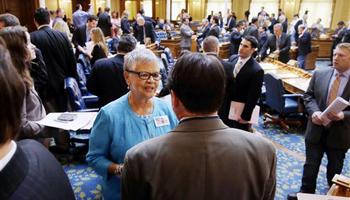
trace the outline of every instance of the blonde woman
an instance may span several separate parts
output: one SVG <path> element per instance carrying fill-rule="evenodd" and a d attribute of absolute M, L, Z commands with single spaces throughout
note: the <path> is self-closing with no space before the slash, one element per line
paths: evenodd
<path fill-rule="evenodd" d="M 90 58 L 90 60 L 91 65 L 93 65 L 97 59 L 106 58 L 108 55 L 108 49 L 103 33 L 101 29 L 97 27 L 98 28 L 92 28 L 90 34 L 92 42 L 92 46 L 93 46 L 91 53 L 87 52 L 84 53 Z"/>

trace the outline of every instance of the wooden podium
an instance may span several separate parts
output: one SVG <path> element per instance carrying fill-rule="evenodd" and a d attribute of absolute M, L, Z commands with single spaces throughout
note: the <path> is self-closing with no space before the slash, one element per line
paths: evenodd
<path fill-rule="evenodd" d="M 336 196 L 350 197 L 350 178 L 346 177 L 345 176 L 336 174 L 333 178 L 332 181 L 334 183 L 331 187 L 327 194 L 327 195 Z"/>

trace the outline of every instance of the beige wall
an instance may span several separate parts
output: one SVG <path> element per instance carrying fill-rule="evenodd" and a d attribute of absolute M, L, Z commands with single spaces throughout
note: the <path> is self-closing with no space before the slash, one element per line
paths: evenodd
<path fill-rule="evenodd" d="M 334 7 L 334 10 L 332 18 L 332 22 L 331 26 L 333 29 L 337 26 L 337 22 L 341 20 L 343 20 L 347 25 L 347 23 L 350 19 L 350 1 L 348 0 L 336 0 L 336 3 Z"/>
<path fill-rule="evenodd" d="M 350 20 L 350 0 L 333 0 L 335 3 L 333 8 L 332 21 L 331 26 L 334 30 L 338 21 L 342 20 L 346 22 Z M 189 6 L 188 4 L 189 11 L 192 16 L 194 20 L 200 20 L 206 17 L 205 14 L 206 11 L 205 4 L 208 0 L 188 0 Z M 280 0 L 280 7 L 285 11 L 286 15 L 290 21 L 295 13 L 299 13 L 300 4 L 302 0 Z M 244 19 L 244 12 L 249 9 L 251 0 L 232 0 L 232 9 L 236 14 L 239 19 Z M 45 6 L 51 10 L 56 10 L 59 6 L 65 10 L 68 17 L 71 17 L 72 10 L 72 6 L 68 3 L 63 3 L 63 0 L 45 0 Z M 166 0 L 154 0 L 158 3 L 156 7 L 156 16 L 159 16 L 161 18 L 165 18 Z M 99 0 L 90 0 L 94 7 L 94 12 L 97 13 L 98 6 L 105 7 L 104 3 L 107 1 Z M 115 10 L 119 11 L 120 7 L 120 0 L 110 0 L 111 10 Z M 132 14 L 136 14 L 136 9 L 129 8 Z M 136 6 L 136 2 L 131 3 Z"/>
<path fill-rule="evenodd" d="M 301 0 L 281 0 L 281 3 L 280 8 L 285 12 L 287 19 L 288 17 L 289 23 L 292 19 L 294 14 L 298 14 L 299 12 Z"/>
<path fill-rule="evenodd" d="M 237 19 L 245 19 L 244 12 L 249 9 L 250 4 L 250 0 L 232 0 L 232 11 L 236 13 Z"/>
<path fill-rule="evenodd" d="M 205 6 L 205 0 L 188 0 L 188 9 L 191 16 L 194 21 L 200 21 L 204 18 L 205 18 L 206 9 Z"/>
<path fill-rule="evenodd" d="M 65 12 L 68 18 L 71 18 L 72 16 L 72 7 L 71 2 L 69 2 L 61 0 L 45 0 L 45 7 L 46 7 L 50 10 L 56 11 L 58 7 L 59 8 L 62 8 Z"/>

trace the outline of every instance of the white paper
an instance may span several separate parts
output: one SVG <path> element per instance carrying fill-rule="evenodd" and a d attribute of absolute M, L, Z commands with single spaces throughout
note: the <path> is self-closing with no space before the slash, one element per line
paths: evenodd
<path fill-rule="evenodd" d="M 242 113 L 245 105 L 245 103 L 238 102 L 234 101 L 232 101 L 230 107 L 230 109 L 228 118 L 232 120 L 236 120 L 237 121 L 239 117 Z M 256 105 L 252 112 L 251 117 L 249 121 L 250 124 L 258 124 L 259 115 L 260 111 L 260 106 Z"/>
<path fill-rule="evenodd" d="M 95 45 L 94 44 L 92 41 L 89 41 L 85 43 L 86 47 L 86 53 L 90 54 L 90 56 L 92 52 Z"/>
<path fill-rule="evenodd" d="M 344 99 L 340 97 L 338 97 L 326 108 L 327 109 L 322 112 L 321 117 L 323 120 L 323 125 L 326 126 L 332 121 L 327 117 L 327 113 L 338 113 L 342 111 L 348 106 L 350 105 L 350 103 Z"/>
<path fill-rule="evenodd" d="M 59 128 L 65 130 L 69 130 L 76 131 L 82 128 L 86 129 L 90 129 L 96 117 L 97 113 L 98 112 L 73 112 L 71 113 L 77 114 L 77 118 L 72 121 L 63 121 L 57 120 L 58 116 L 59 116 L 63 113 L 61 112 L 57 113 L 50 113 L 43 119 L 36 122 L 39 124 L 50 127 Z"/>
<path fill-rule="evenodd" d="M 324 195 L 309 194 L 303 193 L 298 193 L 297 196 L 298 200 L 349 200 L 349 197 L 332 196 Z"/>

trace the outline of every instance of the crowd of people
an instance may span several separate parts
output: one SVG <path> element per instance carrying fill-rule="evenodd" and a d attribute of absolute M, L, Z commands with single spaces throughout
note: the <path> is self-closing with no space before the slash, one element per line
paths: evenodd
<path fill-rule="evenodd" d="M 258 61 L 274 53 L 282 63 L 289 62 L 289 49 L 294 45 L 298 46 L 298 64 L 303 69 L 308 55 L 311 51 L 311 40 L 314 34 L 308 31 L 307 12 L 300 20 L 297 14 L 289 26 L 285 14 L 280 10 L 276 19 L 274 14 L 269 15 L 263 8 L 248 24 L 249 11 L 245 20 L 238 20 L 233 11 L 225 20 L 221 13 L 212 13 L 202 21 L 197 39 L 201 52 L 191 52 L 191 38 L 195 33 L 191 26 L 192 17 L 183 9 L 178 17 L 182 52 L 167 76 L 167 83 L 163 86 L 171 95 L 171 103 L 157 97 L 160 82 L 164 75 L 158 57 L 150 50 L 137 44 L 146 45 L 158 41 L 155 29 L 167 31 L 174 29 L 174 25 L 161 19 L 155 20 L 145 15 L 142 9 L 136 14 L 135 22 L 130 23 L 127 10 L 120 15 L 107 7 L 96 16 L 82 10 L 82 6 L 78 4 L 73 15 L 73 24 L 68 23 L 62 8 L 52 12 L 44 8 L 35 9 L 34 20 L 37 30 L 30 33 L 21 25 L 17 17 L 8 13 L 0 16 L 0 103 L 5 106 L 0 113 L 0 199 L 20 199 L 25 195 L 31 199 L 75 199 L 67 177 L 57 161 L 44 146 L 51 150 L 52 143 L 63 149 L 68 149 L 68 132 L 42 126 L 36 122 L 52 112 L 65 112 L 70 110 L 63 82 L 68 76 L 79 80 L 77 69 L 77 59 L 83 55 L 93 66 L 87 80 L 87 90 L 100 98 L 96 105 L 100 109 L 91 131 L 86 161 L 103 179 L 102 194 L 105 199 L 274 199 L 276 187 L 276 154 L 274 146 L 264 138 L 252 133 L 250 119 L 260 97 L 265 73 Z M 350 127 L 350 107 L 339 113 L 331 113 L 327 116 L 332 122 L 325 127 L 321 112 L 339 96 L 350 99 L 350 29 L 345 27 L 345 22 L 338 22 L 338 28 L 332 36 L 334 53 L 332 68 L 315 72 L 303 99 L 309 118 L 306 134 L 306 158 L 300 192 L 315 193 L 318 170 L 324 153 L 328 156 L 327 179 L 329 186 L 334 175 L 341 173 L 345 155 L 350 146 L 350 137 L 347 131 Z M 230 57 L 226 60 L 219 58 L 220 39 L 227 32 L 230 36 Z M 312 27 L 322 34 L 324 30 L 319 19 Z M 241 113 L 232 116 L 228 113 L 241 109 Z M 295 194 L 290 194 L 287 199 L 296 199 Z"/>

